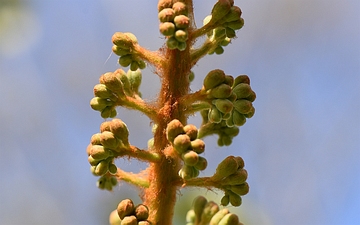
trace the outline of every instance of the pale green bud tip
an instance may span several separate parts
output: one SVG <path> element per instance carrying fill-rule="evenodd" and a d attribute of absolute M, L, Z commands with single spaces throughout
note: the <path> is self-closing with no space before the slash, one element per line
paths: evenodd
<path fill-rule="evenodd" d="M 218 224 L 223 217 L 228 214 L 229 214 L 229 210 L 225 208 L 221 210 L 220 210 L 212 217 L 210 221 L 210 225 L 218 225 Z"/>
<path fill-rule="evenodd" d="M 218 224 L 219 225 L 239 225 L 239 219 L 237 215 L 230 213 L 227 214 L 222 218 Z"/>
<path fill-rule="evenodd" d="M 167 139 L 171 142 L 173 143 L 175 138 L 176 137 L 180 134 L 185 134 L 184 127 L 180 121 L 176 119 L 175 119 L 168 123 L 166 130 Z"/>
<path fill-rule="evenodd" d="M 99 97 L 95 97 L 91 99 L 90 104 L 91 108 L 97 111 L 101 111 L 105 109 L 108 106 L 110 106 L 114 104 L 115 103 L 107 99 L 104 99 Z"/>
<path fill-rule="evenodd" d="M 191 141 L 191 149 L 197 153 L 200 154 L 204 152 L 205 148 L 205 142 L 203 140 L 199 139 L 195 139 L 194 141 Z"/>
<path fill-rule="evenodd" d="M 177 29 L 187 29 L 189 27 L 190 21 L 188 17 L 184 15 L 179 15 L 174 18 L 174 22 Z"/>
<path fill-rule="evenodd" d="M 184 134 L 181 134 L 177 136 L 176 137 L 173 144 L 175 149 L 176 149 L 179 154 L 181 154 L 187 151 L 191 145 L 191 141 L 188 135 Z"/>
<path fill-rule="evenodd" d="M 117 208 L 117 212 L 120 218 L 121 219 L 123 220 L 124 218 L 134 214 L 135 210 L 135 208 L 134 204 L 131 199 L 127 199 L 123 200 L 119 203 Z"/>
<path fill-rule="evenodd" d="M 173 36 L 175 33 L 176 27 L 175 29 L 175 24 L 171 22 L 163 22 L 165 23 L 160 23 L 159 28 L 161 34 L 165 36 Z M 176 43 L 177 45 L 177 42 Z"/>
<path fill-rule="evenodd" d="M 149 210 L 147 206 L 142 204 L 138 204 L 140 205 L 136 206 L 135 211 L 135 215 L 138 221 L 144 221 L 148 218 L 149 214 Z"/>
<path fill-rule="evenodd" d="M 188 38 L 188 32 L 184 30 L 179 29 L 179 30 L 176 31 L 174 35 L 175 39 L 180 42 L 186 42 L 186 41 Z"/>
<path fill-rule="evenodd" d="M 245 183 L 237 185 L 234 185 L 230 186 L 230 190 L 235 193 L 242 196 L 242 195 L 246 195 L 249 191 L 250 188 L 247 182 L 245 182 Z"/>
<path fill-rule="evenodd" d="M 121 224 L 122 225 L 138 225 L 138 223 L 137 218 L 133 215 L 129 216 L 127 216 L 122 219 Z"/>
<path fill-rule="evenodd" d="M 219 211 L 219 207 L 215 202 L 211 201 L 207 203 L 203 211 L 201 218 L 201 222 L 204 224 L 208 224 L 213 216 Z"/>
<path fill-rule="evenodd" d="M 101 143 L 105 148 L 116 149 L 119 145 L 119 143 L 117 139 L 112 132 L 107 131 L 103 131 L 105 132 L 101 133 L 100 138 Z"/>
<path fill-rule="evenodd" d="M 183 15 L 187 16 L 188 14 L 188 10 L 186 5 L 184 4 L 186 3 L 180 2 L 176 2 L 176 4 L 175 2 L 172 6 L 173 11 L 174 9 L 175 15 Z"/>
<path fill-rule="evenodd" d="M 216 171 L 212 178 L 215 180 L 220 180 L 224 178 L 229 176 L 229 175 L 233 174 L 237 171 L 238 167 L 238 165 L 237 161 L 234 156 L 229 156 L 226 158 L 221 162 L 220 163 L 216 169 Z"/>
<path fill-rule="evenodd" d="M 210 93 L 210 97 L 215 98 L 222 98 L 222 99 L 230 97 L 232 93 L 232 90 L 230 86 L 224 83 L 216 87 L 212 89 L 211 89 Z"/>
<path fill-rule="evenodd" d="M 128 49 L 132 47 L 136 44 L 138 43 L 135 35 L 131 33 L 127 33 L 117 32 L 112 36 L 112 40 L 113 44 L 119 46 L 119 47 L 124 49 Z"/>
<path fill-rule="evenodd" d="M 182 156 L 183 159 L 185 164 L 190 166 L 194 166 L 198 163 L 199 159 L 199 155 L 196 152 L 192 151 L 189 151 L 185 152 Z"/>
<path fill-rule="evenodd" d="M 231 9 L 231 4 L 229 0 L 218 0 L 218 1 L 214 6 L 211 13 L 212 15 L 212 20 L 215 22 L 221 19 L 229 13 Z"/>
<path fill-rule="evenodd" d="M 191 124 L 186 124 L 188 125 L 184 126 L 184 130 L 187 135 L 189 136 L 191 141 L 195 140 L 197 137 L 198 131 L 195 125 Z"/>
<path fill-rule="evenodd" d="M 200 219 L 204 209 L 208 201 L 207 200 L 204 196 L 199 196 L 195 198 L 193 202 L 193 209 L 196 216 L 196 217 Z"/>
<path fill-rule="evenodd" d="M 208 164 L 206 159 L 203 157 L 199 156 L 198 162 L 196 163 L 194 167 L 198 170 L 199 170 L 201 171 L 206 169 L 207 165 Z"/>
<path fill-rule="evenodd" d="M 158 17 L 161 23 L 162 22 L 170 22 L 174 20 L 175 14 L 174 10 L 171 8 L 165 8 L 163 9 L 158 13 Z"/>
<path fill-rule="evenodd" d="M 109 218 L 109 224 L 112 225 L 121 225 L 121 219 L 120 219 L 118 214 L 117 211 L 118 210 L 115 210 L 111 212 Z"/>
<path fill-rule="evenodd" d="M 233 108 L 233 103 L 227 99 L 217 99 L 212 102 L 216 107 L 219 111 L 225 114 L 231 112 Z"/>
<path fill-rule="evenodd" d="M 186 215 L 186 221 L 187 223 L 191 223 L 195 222 L 196 218 L 195 211 L 192 209 L 188 211 Z"/>
<path fill-rule="evenodd" d="M 205 78 L 203 83 L 205 90 L 208 90 L 213 88 L 221 84 L 226 80 L 224 71 L 220 70 L 221 69 L 217 69 L 209 72 Z"/>
<path fill-rule="evenodd" d="M 98 145 L 93 145 L 90 150 L 90 155 L 91 155 L 93 159 L 98 160 L 102 160 L 108 158 L 110 156 L 112 156 L 112 152 L 108 149 L 104 148 L 104 146 Z"/>

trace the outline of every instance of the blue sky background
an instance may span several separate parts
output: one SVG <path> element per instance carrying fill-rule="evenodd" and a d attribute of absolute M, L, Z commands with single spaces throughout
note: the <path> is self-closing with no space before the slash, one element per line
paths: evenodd
<path fill-rule="evenodd" d="M 235 2 L 243 11 L 246 26 L 237 33 L 238 38 L 226 48 L 222 56 L 207 56 L 194 67 L 196 77 L 191 87 L 195 91 L 201 87 L 203 78 L 209 70 L 219 68 L 232 75 L 248 74 L 257 95 L 255 116 L 244 125 L 231 147 L 216 147 L 216 137 L 205 139 L 207 145 L 205 154 L 210 166 L 200 175 L 207 176 L 213 173 L 217 164 L 228 155 L 239 155 L 244 158 L 249 175 L 250 193 L 243 198 L 243 204 L 239 209 L 232 207 L 230 211 L 238 213 L 246 225 L 286 225 L 351 225 L 360 223 L 360 16 L 360 2 L 356 0 L 254 0 Z M 132 32 L 137 36 L 140 44 L 155 51 L 164 44 L 164 39 L 159 33 L 155 0 L 148 1 L 102 0 L 79 1 L 1 0 L 0 5 L 0 94 L 2 102 L 0 109 L 0 224 L 107 224 L 108 215 L 121 199 L 131 196 L 139 203 L 136 189 L 123 183 L 112 193 L 101 191 L 95 185 L 97 178 L 90 173 L 85 150 L 91 135 L 98 132 L 101 119 L 99 113 L 90 109 L 89 102 L 92 97 L 92 89 L 101 74 L 118 68 L 117 57 L 111 54 L 111 36 L 115 31 Z M 117 115 L 129 125 L 131 143 L 144 148 L 151 135 L 149 121 L 144 115 L 120 108 Z M 179 202 L 175 224 L 184 224 L 184 215 L 193 195 L 202 194 L 218 202 L 223 195 L 200 189 L 179 192 Z M 153 75 L 150 68 L 145 70 L 141 89 L 143 96 L 150 100 L 155 98 L 159 84 L 157 76 Z M 208 15 L 215 1 L 205 1 L 197 0 L 195 4 L 196 21 L 199 26 L 203 18 Z M 139 171 L 147 166 L 138 162 L 119 159 L 117 165 L 129 171 Z M 199 126 L 199 115 L 189 120 Z"/>

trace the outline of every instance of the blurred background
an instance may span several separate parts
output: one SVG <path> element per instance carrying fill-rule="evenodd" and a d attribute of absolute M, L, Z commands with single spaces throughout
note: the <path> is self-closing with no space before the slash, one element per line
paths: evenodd
<path fill-rule="evenodd" d="M 254 0 L 234 2 L 242 9 L 245 26 L 237 33 L 238 37 L 221 56 L 214 55 L 206 57 L 194 67 L 195 79 L 190 88 L 195 91 L 201 88 L 203 78 L 210 70 L 218 68 L 233 76 L 248 74 L 257 96 L 255 103 L 256 113 L 242 128 L 231 147 L 216 147 L 217 136 L 205 138 L 207 147 L 205 153 L 210 165 L 200 176 L 212 176 L 217 164 L 228 155 L 239 155 L 244 158 L 249 175 L 250 193 L 244 197 L 242 206 L 238 208 L 230 207 L 246 225 L 347 225 L 360 224 L 360 13 L 360 0 Z M 93 95 L 92 90 L 101 74 L 118 68 L 116 55 L 111 54 L 111 36 L 116 31 L 133 32 L 141 45 L 154 51 L 163 45 L 164 39 L 158 32 L 156 0 L 100 0 L 80 1 L 0 0 L 0 92 L 3 102 L 0 108 L 0 224 L 107 224 L 109 214 L 123 198 L 132 197 L 136 203 L 141 203 L 135 188 L 122 183 L 112 192 L 101 191 L 96 186 L 97 178 L 90 173 L 85 150 L 92 134 L 97 133 L 102 120 L 99 113 L 90 109 L 89 102 Z M 144 148 L 151 135 L 149 120 L 137 112 L 119 109 L 118 116 L 129 126 L 131 143 Z M 201 194 L 218 203 L 223 194 L 202 189 L 179 190 L 179 201 L 174 224 L 185 224 L 185 215 L 194 196 Z M 159 85 L 158 78 L 149 67 L 144 71 L 141 89 L 144 98 L 155 99 Z M 200 1 L 195 1 L 196 23 L 200 26 L 204 17 L 209 14 L 215 1 Z M 147 167 L 143 163 L 119 159 L 116 164 L 125 170 L 137 172 Z M 198 115 L 189 120 L 198 126 L 201 121 Z"/>

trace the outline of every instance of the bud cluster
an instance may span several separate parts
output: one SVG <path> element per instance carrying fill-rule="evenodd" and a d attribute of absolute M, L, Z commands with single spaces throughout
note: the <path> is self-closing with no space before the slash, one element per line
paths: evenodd
<path fill-rule="evenodd" d="M 214 175 L 212 176 L 212 180 L 216 181 L 221 183 L 222 187 L 221 188 L 225 190 L 225 194 L 221 200 L 221 204 L 225 206 L 229 204 L 229 203 L 234 206 L 240 206 L 242 202 L 241 196 L 246 195 L 249 191 L 249 186 L 246 180 L 248 176 L 247 172 L 244 168 L 244 160 L 240 157 L 229 156 L 223 160 L 218 166 Z"/>
<path fill-rule="evenodd" d="M 87 148 L 88 160 L 91 166 L 91 171 L 94 175 L 99 176 L 103 176 L 109 173 L 113 175 L 117 173 L 117 168 L 114 161 L 116 154 L 130 146 L 128 141 L 128 137 L 129 133 L 125 123 L 119 119 L 114 119 L 111 121 L 106 121 L 101 124 L 100 129 L 100 133 L 94 134 L 91 138 L 90 143 Z M 105 188 L 108 189 L 105 182 L 107 178 L 99 178 L 104 180 L 98 181 L 98 185 L 101 189 Z M 111 180 L 110 183 L 114 183 Z"/>
<path fill-rule="evenodd" d="M 204 110 L 201 113 L 203 117 L 203 123 L 209 123 L 220 124 L 213 127 L 213 133 L 218 133 L 220 137 L 218 142 L 219 146 L 230 145 L 232 138 L 238 134 L 238 128 L 224 130 L 225 127 L 231 128 L 244 125 L 246 121 L 246 118 L 250 118 L 254 115 L 255 109 L 252 104 L 256 97 L 255 92 L 251 89 L 249 77 L 245 75 L 241 75 L 235 78 L 229 75 L 225 75 L 224 71 L 217 69 L 209 72 L 205 78 L 203 84 L 203 90 L 206 91 L 209 101 L 211 101 L 211 105 L 210 109 Z"/>
<path fill-rule="evenodd" d="M 199 170 L 205 170 L 207 166 L 207 160 L 203 157 L 199 156 L 199 154 L 203 153 L 205 149 L 205 144 L 203 140 L 197 138 L 198 131 L 195 125 L 189 124 L 184 126 L 179 120 L 175 119 L 168 123 L 166 131 L 167 138 L 174 148 L 177 154 L 179 154 L 184 162 L 184 166 L 180 169 L 179 174 L 183 179 L 188 179 L 196 177 L 199 175 Z"/>
<path fill-rule="evenodd" d="M 218 205 L 215 202 L 211 201 L 208 202 L 206 198 L 202 196 L 198 196 L 193 203 L 193 208 L 187 212 L 186 219 L 187 225 L 203 224 L 216 225 L 242 225 L 237 215 L 230 213 L 228 209 L 220 209 Z"/>
<path fill-rule="evenodd" d="M 120 56 L 119 60 L 119 64 L 124 67 L 126 67 L 130 66 L 130 70 L 134 71 L 140 68 L 140 69 L 144 69 L 146 66 L 145 62 L 141 59 L 139 57 L 134 49 L 134 46 L 138 44 L 138 43 L 137 39 L 135 35 L 131 33 L 127 33 L 117 32 L 112 36 L 112 41 L 114 45 L 113 44 L 112 50 L 116 55 Z"/>
<path fill-rule="evenodd" d="M 138 204 L 140 205 L 135 206 L 131 199 L 126 199 L 121 201 L 118 205 L 117 210 L 118 215 L 120 219 L 120 225 L 150 225 L 151 223 L 147 220 L 149 216 L 149 210 L 147 206 L 143 204 Z"/>
<path fill-rule="evenodd" d="M 160 33 L 167 37 L 167 46 L 171 49 L 178 49 L 181 51 L 185 50 L 186 46 L 186 42 L 188 38 L 188 28 L 190 24 L 190 20 L 188 16 L 188 9 L 186 5 L 183 1 L 178 1 L 174 2 L 170 0 L 163 0 L 158 2 L 158 16 L 160 23 L 159 27 Z"/>
<path fill-rule="evenodd" d="M 140 68 L 134 71 L 130 70 L 126 73 L 121 69 L 118 69 L 114 72 L 108 72 L 102 75 L 99 80 L 100 84 L 94 85 L 94 98 L 92 98 L 90 102 L 90 106 L 96 111 L 100 111 L 103 118 L 114 118 L 117 114 L 115 107 L 118 99 L 124 100 L 125 96 L 132 96 L 137 95 L 141 96 L 139 89 L 141 82 L 142 78 L 142 74 Z"/>

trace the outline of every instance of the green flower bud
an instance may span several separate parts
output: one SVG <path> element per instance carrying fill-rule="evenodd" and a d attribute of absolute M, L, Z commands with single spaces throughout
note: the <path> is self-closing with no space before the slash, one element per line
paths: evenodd
<path fill-rule="evenodd" d="M 212 107 L 209 111 L 208 118 L 209 122 L 214 123 L 220 123 L 222 120 L 222 115 L 220 111 L 215 107 Z"/>
<path fill-rule="evenodd" d="M 119 142 L 112 132 L 107 131 L 103 131 L 105 132 L 101 133 L 100 138 L 101 143 L 105 148 L 116 149 L 119 145 L 120 144 Z"/>
<path fill-rule="evenodd" d="M 204 224 L 209 224 L 210 221 L 213 216 L 219 211 L 219 207 L 215 202 L 211 201 L 206 204 L 206 205 L 201 216 L 201 223 Z"/>
<path fill-rule="evenodd" d="M 186 180 L 189 179 L 196 177 L 199 175 L 199 171 L 194 167 L 193 166 L 183 165 L 183 166 L 179 171 L 178 173 L 180 177 Z"/>
<path fill-rule="evenodd" d="M 194 151 L 190 151 L 192 150 L 188 151 L 182 154 L 182 158 L 185 164 L 189 166 L 195 166 L 199 160 L 199 155 Z"/>
<path fill-rule="evenodd" d="M 93 145 L 91 149 L 90 150 L 90 155 L 91 155 L 93 159 L 98 160 L 102 160 L 107 158 L 113 155 L 111 151 L 111 150 L 104 148 L 104 146 L 98 145 Z"/>
<path fill-rule="evenodd" d="M 244 168 L 245 164 L 244 159 L 243 161 L 242 157 L 239 156 L 235 157 L 235 158 L 238 164 L 238 169 L 240 169 Z"/>
<path fill-rule="evenodd" d="M 228 27 L 234 30 L 238 30 L 242 28 L 244 25 L 244 20 L 245 19 L 241 18 L 240 19 L 235 21 L 229 22 L 224 24 L 224 26 Z"/>
<path fill-rule="evenodd" d="M 174 23 L 177 29 L 187 29 L 189 27 L 190 21 L 188 17 L 184 15 L 176 15 L 174 19 Z"/>
<path fill-rule="evenodd" d="M 117 185 L 118 182 L 116 178 L 112 176 L 110 179 L 110 181 L 112 185 L 113 186 Z"/>
<path fill-rule="evenodd" d="M 231 96 L 232 92 L 232 90 L 230 86 L 226 84 L 220 84 L 220 85 L 210 90 L 210 91 L 209 95 L 214 98 L 227 98 Z"/>
<path fill-rule="evenodd" d="M 251 91 L 251 92 L 247 98 L 246 99 L 252 102 L 256 99 L 256 93 L 253 91 Z"/>
<path fill-rule="evenodd" d="M 130 65 L 133 61 L 132 54 L 128 54 L 126 55 L 120 56 L 119 61 L 118 61 L 121 66 L 126 67 Z"/>
<path fill-rule="evenodd" d="M 125 33 L 117 32 L 112 36 L 112 40 L 113 44 L 119 46 L 120 48 L 127 49 L 131 48 L 136 44 L 138 43 L 135 35 L 131 33 Z"/>
<path fill-rule="evenodd" d="M 119 69 L 115 71 L 115 74 L 120 81 L 121 81 L 123 89 L 127 95 L 132 95 L 132 93 L 130 83 L 128 79 L 127 75 L 124 70 L 120 69 Z"/>
<path fill-rule="evenodd" d="M 149 139 L 147 143 L 148 149 L 152 149 L 154 146 L 154 138 L 150 138 L 152 139 Z"/>
<path fill-rule="evenodd" d="M 230 204 L 236 207 L 241 205 L 242 203 L 242 199 L 239 195 L 232 192 L 233 191 L 228 191 Z"/>
<path fill-rule="evenodd" d="M 223 46 L 222 48 L 219 44 L 214 50 L 214 52 L 218 55 L 219 55 L 223 54 L 224 51 Z"/>
<path fill-rule="evenodd" d="M 199 139 L 194 139 L 196 140 L 191 141 L 191 149 L 197 153 L 200 154 L 204 152 L 205 148 L 205 142 L 203 140 Z"/>
<path fill-rule="evenodd" d="M 142 204 L 140 204 L 135 207 L 135 217 L 136 217 L 138 221 L 143 221 L 147 220 L 147 219 L 149 215 L 149 210 L 147 206 Z"/>
<path fill-rule="evenodd" d="M 231 44 L 231 39 L 227 37 L 222 41 L 220 43 L 221 46 L 227 46 L 230 42 Z"/>
<path fill-rule="evenodd" d="M 221 41 L 220 42 L 226 38 L 226 30 L 224 28 L 221 27 L 213 29 L 213 36 L 212 34 L 211 40 L 216 40 L 217 42 Z"/>
<path fill-rule="evenodd" d="M 91 108 L 97 111 L 101 111 L 107 107 L 108 106 L 112 106 L 110 105 L 115 104 L 113 102 L 108 100 L 109 99 L 104 99 L 99 97 L 95 97 L 91 99 L 90 104 Z"/>
<path fill-rule="evenodd" d="M 117 207 L 117 212 L 121 220 L 122 220 L 126 217 L 133 215 L 135 211 L 135 207 L 134 204 L 131 199 L 125 199 L 120 202 Z M 136 217 L 135 218 L 136 220 Z"/>
<path fill-rule="evenodd" d="M 238 112 L 242 114 L 246 114 L 250 112 L 251 112 L 251 111 L 253 107 L 251 102 L 247 100 L 243 99 L 239 100 L 238 100 L 234 102 L 234 107 Z"/>
<path fill-rule="evenodd" d="M 138 93 L 139 89 L 142 79 L 142 75 L 141 70 L 137 69 L 139 70 L 133 71 L 129 70 L 127 73 L 127 75 L 131 88 L 134 91 L 132 92 Z"/>
<path fill-rule="evenodd" d="M 225 195 L 221 198 L 221 205 L 223 206 L 227 206 L 230 202 L 229 194 L 228 196 L 227 194 Z"/>
<path fill-rule="evenodd" d="M 195 222 L 196 218 L 195 211 L 192 209 L 188 211 L 186 215 L 186 222 L 188 223 L 193 222 L 191 223 Z"/>
<path fill-rule="evenodd" d="M 122 219 L 121 224 L 122 225 L 138 225 L 138 222 L 136 217 L 132 215 L 131 216 L 127 216 Z"/>
<path fill-rule="evenodd" d="M 233 86 L 234 87 L 241 83 L 245 83 L 249 85 L 250 85 L 250 80 L 248 76 L 246 75 L 239 75 L 239 76 L 235 78 Z"/>
<path fill-rule="evenodd" d="M 103 121 L 105 122 L 101 123 L 100 127 L 100 131 L 101 133 L 105 131 L 110 131 L 110 127 L 111 121 Z"/>
<path fill-rule="evenodd" d="M 112 92 L 105 86 L 107 85 L 101 84 L 97 84 L 96 86 L 95 84 L 93 91 L 94 89 L 94 96 L 99 97 L 105 99 L 114 97 Z"/>
<path fill-rule="evenodd" d="M 209 225 L 218 225 L 218 224 L 222 218 L 226 215 L 230 213 L 228 209 L 225 208 L 221 210 L 216 213 L 211 219 Z"/>
<path fill-rule="evenodd" d="M 130 65 L 130 70 L 132 71 L 136 71 L 139 67 L 139 65 L 137 61 L 132 61 Z"/>
<path fill-rule="evenodd" d="M 140 61 L 137 61 L 139 68 L 140 69 L 145 69 L 146 67 L 146 63 L 142 60 L 138 60 Z"/>
<path fill-rule="evenodd" d="M 112 211 L 109 217 L 109 221 L 110 225 L 121 225 L 121 220 L 118 215 L 116 210 L 115 210 L 113 211 Z"/>
<path fill-rule="evenodd" d="M 115 71 L 114 73 L 109 72 L 102 75 L 99 80 L 101 84 L 107 85 L 106 86 L 107 88 L 118 95 L 118 96 L 122 96 L 124 95 L 123 88 L 122 84 L 118 76 L 119 71 Z"/>
<path fill-rule="evenodd" d="M 182 42 L 186 42 L 187 38 L 188 40 L 188 35 L 187 31 L 183 30 L 179 29 L 181 30 L 177 30 L 174 35 L 174 37 L 175 37 L 177 41 Z"/>
<path fill-rule="evenodd" d="M 160 23 L 159 28 L 160 33 L 165 36 L 173 36 L 175 33 L 175 24 L 171 22 L 163 22 L 165 23 Z"/>
<path fill-rule="evenodd" d="M 128 129 L 126 125 L 122 120 L 118 119 L 114 119 L 111 121 L 110 128 L 111 132 L 115 135 L 114 136 L 121 140 L 125 146 L 129 146 L 128 138 L 129 134 L 129 133 Z"/>
<path fill-rule="evenodd" d="M 197 221 L 200 221 L 201 217 L 205 207 L 206 206 L 208 202 L 206 198 L 202 196 L 199 196 L 195 198 L 193 202 L 193 208 L 195 215 L 197 219 Z"/>
<path fill-rule="evenodd" d="M 116 45 L 113 45 L 112 48 L 112 50 L 116 55 L 121 56 L 129 54 L 131 54 L 131 49 L 124 49 Z"/>
<path fill-rule="evenodd" d="M 234 156 L 229 156 L 226 158 L 217 166 L 215 174 L 212 177 L 213 180 L 221 180 L 226 177 L 227 177 L 232 174 L 236 173 L 237 169 L 238 169 L 238 165 L 237 161 Z"/>
<path fill-rule="evenodd" d="M 213 103 L 219 111 L 225 114 L 231 112 L 233 108 L 233 103 L 227 99 L 216 99 L 212 101 L 212 105 Z"/>
<path fill-rule="evenodd" d="M 187 151 L 191 145 L 191 141 L 188 135 L 184 134 L 181 134 L 174 138 L 174 140 L 173 145 L 176 151 L 180 154 L 181 154 Z"/>
<path fill-rule="evenodd" d="M 247 98 L 252 92 L 250 85 L 249 85 L 246 83 L 240 83 L 233 88 L 233 93 L 235 93 L 237 97 L 237 99 Z"/>
<path fill-rule="evenodd" d="M 218 224 L 219 225 L 239 225 L 239 220 L 237 215 L 230 213 L 228 214 L 227 214 L 222 218 Z"/>
<path fill-rule="evenodd" d="M 220 143 L 223 144 L 218 146 L 230 146 L 232 143 L 232 137 L 226 135 L 222 135 L 219 137 Z"/>
<path fill-rule="evenodd" d="M 189 82 L 192 82 L 193 81 L 195 77 L 194 72 L 191 71 L 189 74 Z"/>
<path fill-rule="evenodd" d="M 105 187 L 106 182 L 107 184 L 107 178 L 105 176 L 101 176 L 98 180 L 97 183 L 97 187 L 101 189 L 104 189 Z"/>
<path fill-rule="evenodd" d="M 240 19 L 242 12 L 240 8 L 236 6 L 232 6 L 229 12 L 224 18 L 224 22 L 229 22 L 238 21 Z"/>
<path fill-rule="evenodd" d="M 236 34 L 235 30 L 232 29 L 228 27 L 225 28 L 226 36 L 229 38 L 235 38 L 236 36 Z"/>
<path fill-rule="evenodd" d="M 203 20 L 203 25 L 204 25 L 208 24 L 211 20 L 212 19 L 212 15 L 210 15 L 206 16 Z"/>
<path fill-rule="evenodd" d="M 174 10 L 171 8 L 166 8 L 162 9 L 158 14 L 158 17 L 161 23 L 162 22 L 172 22 L 174 20 L 175 14 Z"/>
<path fill-rule="evenodd" d="M 209 72 L 204 79 L 203 83 L 205 91 L 206 90 L 208 90 L 218 86 L 224 82 L 226 80 L 224 71 L 220 70 L 221 69 L 217 69 Z"/>
<path fill-rule="evenodd" d="M 225 120 L 229 119 L 232 115 L 232 110 L 231 112 L 223 114 L 223 120 Z"/>
<path fill-rule="evenodd" d="M 211 21 L 215 22 L 221 19 L 229 13 L 231 9 L 231 5 L 229 1 L 227 0 L 218 0 L 218 1 L 214 6 L 211 13 L 212 17 Z"/>
<path fill-rule="evenodd" d="M 97 133 L 93 135 L 92 136 L 90 141 L 91 145 L 97 145 L 101 144 L 101 140 L 100 138 L 101 134 L 99 133 Z"/>
<path fill-rule="evenodd" d="M 253 107 L 249 110 L 251 111 L 246 114 L 243 115 L 247 118 L 251 118 L 253 116 L 255 112 L 255 108 Z"/>
<path fill-rule="evenodd" d="M 90 154 L 88 157 L 88 161 L 91 166 L 95 166 L 102 160 L 104 159 L 101 159 L 97 160 L 99 159 L 94 159 Z M 95 170 L 95 167 L 94 168 Z"/>
<path fill-rule="evenodd" d="M 138 221 L 138 224 L 136 225 L 150 225 L 152 224 L 148 221 Z M 241 225 L 241 224 L 240 223 L 240 225 Z"/>
<path fill-rule="evenodd" d="M 111 163 L 109 165 L 109 169 L 108 169 L 111 174 L 116 174 L 117 172 L 117 166 L 115 164 Z"/>
<path fill-rule="evenodd" d="M 223 180 L 223 184 L 226 185 L 238 185 L 243 184 L 246 180 L 248 176 L 248 174 L 246 170 L 244 169 L 239 169 L 234 173 L 230 175 Z"/>
<path fill-rule="evenodd" d="M 249 186 L 247 182 L 244 183 L 239 185 L 234 185 L 230 186 L 230 190 L 236 194 L 241 195 L 246 195 L 249 191 Z"/>
<path fill-rule="evenodd" d="M 159 0 L 158 3 L 158 7 L 157 5 L 158 9 L 158 13 L 159 12 L 164 9 L 167 8 L 171 8 L 173 4 L 172 0 Z"/>
<path fill-rule="evenodd" d="M 186 5 L 182 2 L 175 2 L 172 6 L 173 11 L 174 9 L 175 15 L 183 15 L 187 16 L 188 14 L 188 10 Z"/>
<path fill-rule="evenodd" d="M 177 39 L 175 37 L 171 37 L 167 39 L 166 43 L 168 47 L 168 48 L 172 50 L 177 49 L 179 43 Z"/>
<path fill-rule="evenodd" d="M 199 156 L 198 162 L 193 166 L 196 168 L 196 169 L 201 171 L 206 169 L 207 165 L 207 160 L 203 157 Z"/>
<path fill-rule="evenodd" d="M 104 118 L 114 118 L 117 114 L 116 110 L 113 108 L 115 107 L 109 106 L 105 107 L 101 112 L 101 117 Z"/>
<path fill-rule="evenodd" d="M 183 127 L 185 128 L 183 128 L 185 133 L 189 136 L 191 141 L 195 140 L 197 137 L 198 132 L 196 126 L 192 124 L 187 124 L 187 125 Z"/>
<path fill-rule="evenodd" d="M 168 123 L 166 130 L 167 139 L 171 142 L 173 143 L 175 138 L 176 137 L 180 134 L 185 134 L 184 127 L 180 121 L 176 119 L 175 119 Z"/>
<path fill-rule="evenodd" d="M 96 166 L 94 173 L 95 174 L 98 176 L 101 176 L 108 172 L 109 164 L 107 160 L 103 160 L 99 162 Z"/>
<path fill-rule="evenodd" d="M 241 126 L 245 124 L 246 120 L 246 117 L 242 114 L 235 110 L 233 112 L 232 118 L 233 124 L 237 126 Z"/>
<path fill-rule="evenodd" d="M 226 119 L 226 123 L 227 127 L 231 127 L 235 126 L 233 118 L 234 112 L 233 110 L 230 114 L 229 118 Z"/>
<path fill-rule="evenodd" d="M 177 49 L 181 51 L 184 51 L 185 50 L 187 45 L 186 42 L 178 42 L 178 44 Z"/>
<path fill-rule="evenodd" d="M 224 129 L 223 130 L 224 134 L 226 134 L 226 135 L 234 137 L 238 135 L 240 131 L 238 127 L 228 127 Z"/>

